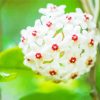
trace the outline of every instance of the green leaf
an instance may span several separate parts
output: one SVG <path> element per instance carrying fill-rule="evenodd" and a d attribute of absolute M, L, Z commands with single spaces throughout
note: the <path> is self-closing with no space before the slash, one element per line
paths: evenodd
<path fill-rule="evenodd" d="M 98 49 L 96 64 L 95 63 L 96 67 L 96 86 L 99 94 L 100 92 L 100 46 Z"/>
<path fill-rule="evenodd" d="M 71 81 L 73 80 L 66 82 L 68 83 L 60 83 L 58 84 L 44 79 L 43 77 L 35 75 L 32 71 L 27 70 L 2 70 L 3 72 L 8 73 L 12 72 L 13 71 L 13 73 L 16 73 L 16 78 L 12 80 L 0 82 L 0 87 L 2 91 L 1 92 L 2 95 L 1 95 L 3 99 L 1 100 L 34 100 L 32 99 L 39 100 L 47 100 L 45 99 L 52 100 L 64 100 L 68 99 L 73 100 L 84 100 L 84 99 L 88 100 L 92 100 L 92 99 L 89 93 L 90 91 L 89 86 L 82 80 L 77 80 Z"/>
<path fill-rule="evenodd" d="M 36 91 L 37 87 L 36 82 L 35 84 L 35 79 L 32 71 L 26 70 L 21 70 L 23 69 L 17 70 L 18 69 L 14 70 L 16 69 L 12 70 L 8 70 L 5 69 L 1 70 L 2 72 L 11 74 L 12 76 L 12 72 L 13 73 L 15 77 L 14 76 L 11 80 L 11 78 L 9 75 L 10 79 L 4 78 L 3 77 L 2 82 L 0 79 L 0 84 L 1 92 L 2 96 L 1 94 L 2 100 L 18 100 L 23 96 L 27 95 Z"/>
<path fill-rule="evenodd" d="M 23 63 L 24 58 L 22 52 L 20 48 L 16 47 L 11 49 L 10 49 L 3 51 L 5 52 L 0 53 L 0 70 L 2 68 L 11 69 L 12 71 L 13 67 L 15 69 L 22 69 L 20 68 L 24 69 L 27 68 L 28 69 Z"/>
<path fill-rule="evenodd" d="M 3 82 L 15 79 L 17 75 L 15 74 L 17 73 L 12 72 L 8 73 L 10 72 L 6 72 L 6 73 L 0 70 L 0 82 Z"/>

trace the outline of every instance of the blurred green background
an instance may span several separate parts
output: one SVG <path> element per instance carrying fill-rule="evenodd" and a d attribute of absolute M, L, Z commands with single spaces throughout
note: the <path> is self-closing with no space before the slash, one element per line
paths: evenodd
<path fill-rule="evenodd" d="M 86 76 L 84 76 L 77 80 L 69 81 L 67 83 L 63 83 L 57 84 L 43 78 L 43 77 L 35 75 L 32 71 L 32 70 L 27 67 L 23 65 L 23 55 L 21 51 L 17 46 L 20 40 L 20 33 L 21 29 L 25 28 L 28 26 L 33 26 L 34 24 L 35 19 L 39 18 L 40 14 L 38 13 L 38 9 L 42 7 L 46 7 L 47 3 L 53 3 L 57 5 L 65 4 L 67 6 L 66 11 L 66 12 L 75 11 L 75 8 L 82 8 L 82 6 L 80 2 L 80 0 L 0 0 L 0 52 L 0 100 L 47 100 L 92 100 L 91 93 L 90 95 L 91 89 L 91 88 L 88 82 L 87 81 Z M 96 77 L 96 86 L 98 91 L 100 92 L 100 79 L 99 81 L 100 73 L 100 62 L 99 64 L 100 53 L 98 52 L 97 60 L 96 64 L 95 64 L 97 68 Z"/>

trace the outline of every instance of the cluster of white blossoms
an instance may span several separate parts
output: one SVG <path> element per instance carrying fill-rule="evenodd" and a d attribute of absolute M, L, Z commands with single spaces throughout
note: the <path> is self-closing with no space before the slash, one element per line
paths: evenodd
<path fill-rule="evenodd" d="M 36 20 L 35 23 L 34 27 L 30 27 L 30 26 L 25 29 L 24 28 L 21 32 L 21 41 L 19 45 L 21 47 L 24 54 L 24 64 L 30 67 L 34 71 L 46 77 L 55 81 L 65 81 L 70 79 L 74 79 L 78 77 L 79 77 L 85 73 L 90 71 L 91 67 L 93 66 L 96 59 L 97 48 L 98 42 L 96 39 L 96 26 L 94 22 L 93 23 L 93 18 L 90 14 L 84 13 L 83 13 L 81 9 L 77 8 L 75 12 L 67 13 L 66 14 L 64 10 L 66 6 L 65 5 L 57 6 L 52 4 L 48 4 L 46 8 L 42 8 L 38 11 L 42 14 L 41 18 Z"/>

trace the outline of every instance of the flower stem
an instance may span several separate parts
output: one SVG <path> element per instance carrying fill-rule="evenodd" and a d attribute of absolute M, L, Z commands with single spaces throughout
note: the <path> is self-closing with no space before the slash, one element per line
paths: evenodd
<path fill-rule="evenodd" d="M 94 12 L 94 6 L 92 0 L 87 0 L 90 10 L 92 15 L 94 15 L 95 10 Z"/>
<path fill-rule="evenodd" d="M 90 72 L 89 75 L 89 83 L 91 86 L 91 90 L 92 88 L 90 95 L 92 96 L 93 100 L 100 100 L 100 96 L 97 90 L 96 85 L 96 78 L 95 80 L 96 74 L 95 75 L 96 70 L 95 69 L 97 68 L 93 67 Z"/>
<path fill-rule="evenodd" d="M 82 5 L 84 10 L 85 10 L 85 12 L 89 13 L 90 11 L 90 9 L 89 9 L 87 4 L 89 3 L 85 0 L 81 0 Z"/>
<path fill-rule="evenodd" d="M 99 2 L 100 4 L 99 0 L 95 0 L 95 6 L 94 19 L 95 23 L 97 23 L 99 14 L 99 8 L 100 10 L 99 6 L 100 6 Z"/>

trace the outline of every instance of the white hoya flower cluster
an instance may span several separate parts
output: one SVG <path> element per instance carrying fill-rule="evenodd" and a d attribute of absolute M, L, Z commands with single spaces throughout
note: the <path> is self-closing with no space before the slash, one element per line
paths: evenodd
<path fill-rule="evenodd" d="M 48 4 L 46 8 L 42 8 L 38 11 L 42 14 L 41 18 L 36 20 L 35 23 L 34 27 L 28 27 L 25 29 L 21 31 L 21 41 L 19 45 L 21 47 L 25 57 L 24 64 L 28 66 L 33 70 L 38 73 L 51 79 L 55 81 L 65 81 L 69 79 L 74 79 L 81 76 L 83 74 L 90 71 L 91 67 L 93 66 L 96 59 L 97 48 L 98 42 L 96 39 L 96 35 L 95 30 L 96 30 L 96 26 L 91 15 L 82 12 L 81 9 L 76 9 L 76 12 L 66 13 L 64 12 L 65 6 L 66 5 L 57 6 L 52 4 Z"/>

